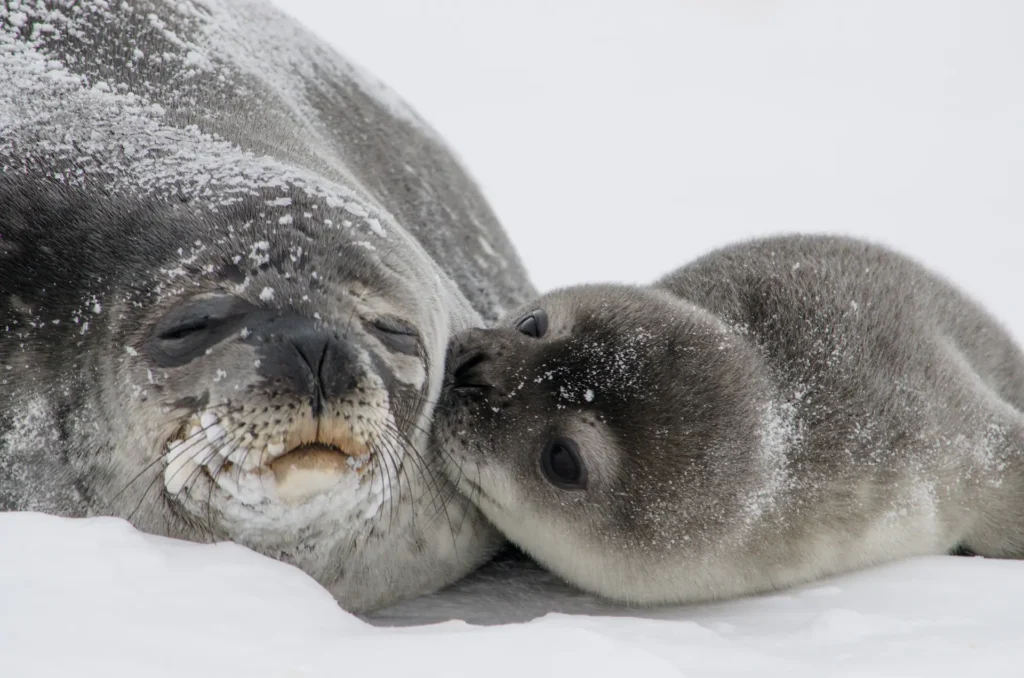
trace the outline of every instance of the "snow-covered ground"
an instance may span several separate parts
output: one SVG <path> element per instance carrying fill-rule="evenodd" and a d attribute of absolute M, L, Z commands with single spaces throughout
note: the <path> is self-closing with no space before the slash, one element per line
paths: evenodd
<path fill-rule="evenodd" d="M 536 575 L 512 586 L 478 580 L 431 602 L 406 606 L 406 615 L 442 617 L 461 609 L 478 620 L 535 616 L 550 609 L 562 611 L 523 623 L 484 627 L 456 621 L 405 628 L 374 627 L 340 610 L 327 592 L 298 570 L 231 544 L 200 545 L 144 535 L 118 519 L 73 520 L 24 513 L 0 515 L 0 674 L 6 678 L 62 676 L 116 678 L 225 678 L 375 676 L 511 677 L 711 677 L 782 676 L 789 678 L 913 676 L 1020 676 L 1024 660 L 1021 607 L 1024 602 L 1024 566 L 1016 562 L 947 557 L 919 558 L 773 595 L 715 605 L 641 613 L 599 606 Z"/>
<path fill-rule="evenodd" d="M 708 249 L 742 237 L 781 231 L 829 231 L 863 235 L 897 246 L 945 273 L 980 298 L 1023 339 L 1024 232 L 1024 3 L 933 0 L 843 3 L 818 0 L 656 0 L 604 2 L 593 0 L 279 0 L 279 4 L 393 87 L 441 131 L 480 181 L 541 288 L 592 280 L 647 281 Z M 220 678 L 275 676 L 770 676 L 1024 676 L 1024 563 L 946 557 L 903 562 L 773 595 L 707 606 L 643 611 L 604 607 L 533 570 L 494 569 L 439 595 L 404 604 L 367 623 L 341 611 L 326 592 L 298 570 L 232 545 L 201 546 L 144 535 L 113 519 L 65 520 L 34 514 L 0 514 L 0 676 L 216 676 Z M 407 624 L 455 618 L 505 625 Z"/>

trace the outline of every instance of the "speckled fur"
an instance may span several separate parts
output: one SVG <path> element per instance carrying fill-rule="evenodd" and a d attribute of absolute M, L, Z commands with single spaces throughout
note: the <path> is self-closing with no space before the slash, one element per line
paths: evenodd
<path fill-rule="evenodd" d="M 944 280 L 899 254 L 871 244 L 837 237 L 795 236 L 752 241 L 718 250 L 646 287 L 590 285 L 553 292 L 521 307 L 493 330 L 470 330 L 456 338 L 461 346 L 481 348 L 489 358 L 475 372 L 495 389 L 484 395 L 451 394 L 435 430 L 449 452 L 448 474 L 507 536 L 568 582 L 610 598 L 639 605 L 716 599 L 775 589 L 901 557 L 947 553 L 959 548 L 994 558 L 1024 556 L 1024 356 L 1011 338 L 985 311 Z M 545 480 L 538 465 L 542 447 L 552 434 L 575 438 L 589 470 L 588 490 L 560 491 Z M 551 326 L 544 338 L 530 339 L 510 327 L 521 312 L 545 308 Z"/>
<path fill-rule="evenodd" d="M 534 294 L 516 254 L 478 190 L 434 132 L 398 98 L 266 3 L 216 0 L 168 2 L 142 0 L 130 3 L 0 2 L 0 508 L 77 516 L 102 514 L 126 517 L 143 530 L 194 540 L 230 539 L 297 565 L 318 579 L 350 610 L 367 610 L 435 589 L 475 568 L 501 541 L 473 507 L 453 497 L 427 442 L 448 337 L 459 329 L 482 324 Z M 252 429 L 265 441 L 289 429 L 303 401 L 278 393 L 259 369 L 251 341 L 235 335 L 183 367 L 159 367 L 145 347 L 159 316 L 184 300 L 211 293 L 231 295 L 268 312 L 306 318 L 350 341 L 360 395 L 330 403 L 336 419 L 359 418 L 376 460 L 371 471 L 295 504 L 276 499 L 272 487 L 243 501 L 203 473 L 190 477 L 184 491 L 172 496 L 162 478 L 166 442 L 205 408 L 218 408 L 231 441 Z M 420 332 L 418 355 L 390 351 L 367 325 L 382 313 L 402 318 Z"/>

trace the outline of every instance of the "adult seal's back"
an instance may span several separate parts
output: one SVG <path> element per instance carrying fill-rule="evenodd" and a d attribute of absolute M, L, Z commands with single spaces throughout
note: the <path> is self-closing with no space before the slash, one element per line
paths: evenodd
<path fill-rule="evenodd" d="M 474 508 L 454 495 L 427 443 L 449 335 L 493 318 L 533 293 L 514 251 L 477 189 L 433 132 L 399 100 L 269 5 L 217 2 L 27 3 L 0 9 L 0 509 L 123 516 L 145 531 L 196 540 L 230 539 L 304 568 L 351 610 L 367 610 L 438 588 L 486 559 L 499 540 Z"/>
<path fill-rule="evenodd" d="M 449 475 L 508 537 L 572 584 L 613 599 L 643 604 L 698 601 L 770 590 L 893 559 L 962 549 L 990 557 L 1024 557 L 1024 356 L 1011 338 L 987 313 L 953 286 L 905 257 L 878 246 L 842 238 L 807 236 L 760 240 L 724 248 L 687 265 L 651 286 L 592 285 L 556 291 L 522 307 L 497 328 L 468 330 L 454 341 L 451 386 L 434 428 L 448 449 Z"/>

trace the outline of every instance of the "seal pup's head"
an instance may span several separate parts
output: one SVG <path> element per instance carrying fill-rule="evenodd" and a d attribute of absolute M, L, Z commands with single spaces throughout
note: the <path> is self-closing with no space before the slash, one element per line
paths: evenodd
<path fill-rule="evenodd" d="M 27 182 L 0 188 L 0 290 L 0 355 L 4 369 L 0 458 L 14 457 L 41 474 L 42 460 L 18 452 L 20 412 L 36 401 L 52 418 L 37 419 L 19 439 L 36 448 L 47 425 L 57 431 L 51 476 L 19 491 L 40 498 L 71 473 L 88 512 L 125 517 L 145 531 L 197 540 L 230 539 L 298 565 L 324 583 L 348 609 L 359 611 L 437 588 L 479 564 L 497 544 L 497 536 L 470 504 L 456 495 L 436 466 L 426 436 L 442 382 L 445 350 L 450 333 L 481 321 L 414 241 L 385 220 L 366 226 L 363 207 L 340 208 L 296 189 L 285 194 L 269 189 L 213 212 L 203 208 L 103 195 Z"/>
<path fill-rule="evenodd" d="M 700 578 L 697 568 L 679 567 L 680 560 L 712 549 L 749 511 L 750 490 L 758 480 L 755 450 L 762 438 L 759 391 L 761 382 L 757 357 L 733 330 L 710 313 L 658 289 L 613 285 L 589 285 L 554 291 L 505 318 L 493 329 L 472 329 L 455 336 L 449 350 L 447 386 L 435 425 L 450 477 L 502 532 L 543 564 L 580 587 L 611 598 L 636 603 L 664 603 L 701 581 L 678 586 L 678 577 Z"/>

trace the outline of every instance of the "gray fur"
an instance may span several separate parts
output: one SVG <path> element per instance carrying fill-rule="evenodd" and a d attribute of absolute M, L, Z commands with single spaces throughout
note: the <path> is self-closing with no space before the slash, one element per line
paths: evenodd
<path fill-rule="evenodd" d="M 775 589 L 893 559 L 962 549 L 992 558 L 1024 556 L 1024 356 L 1009 335 L 984 310 L 944 280 L 899 254 L 871 244 L 837 237 L 795 236 L 761 240 L 718 249 L 647 287 L 589 285 L 552 292 L 520 308 L 492 330 L 468 330 L 455 341 L 456 356 L 480 350 L 486 359 L 474 367 L 474 379 L 492 388 L 464 393 L 452 390 L 435 430 L 446 446 L 449 475 L 501 531 L 547 567 L 583 589 L 623 602 L 648 604 L 716 599 Z M 560 490 L 544 479 L 539 462 L 540 451 L 554 434 L 576 439 L 590 475 L 587 490 Z M 525 336 L 511 327 L 520 314 L 538 308 L 546 310 L 551 327 L 541 339 Z"/>
<path fill-rule="evenodd" d="M 0 508 L 78 516 L 102 514 L 126 517 L 143 530 L 194 540 L 230 539 L 297 565 L 318 579 L 349 609 L 366 610 L 435 589 L 474 568 L 498 546 L 498 536 L 437 472 L 427 436 L 442 378 L 444 350 L 451 333 L 495 318 L 534 293 L 513 248 L 477 188 L 435 133 L 394 95 L 266 3 L 232 0 L 128 3 L 0 3 Z M 198 299 L 232 300 L 246 311 L 227 320 L 242 324 L 180 365 L 160 360 L 155 341 L 162 323 Z M 312 439 L 372 452 L 364 471 L 311 469 L 298 491 L 285 491 L 270 470 L 279 445 L 307 444 Z M 353 390 L 324 392 L 324 415 L 311 418 L 304 363 L 280 348 L 303 333 L 334 346 L 322 355 L 339 364 Z M 372 324 L 387 317 L 415 330 L 402 347 Z M 195 463 L 175 478 L 171 448 L 183 437 Z"/>

